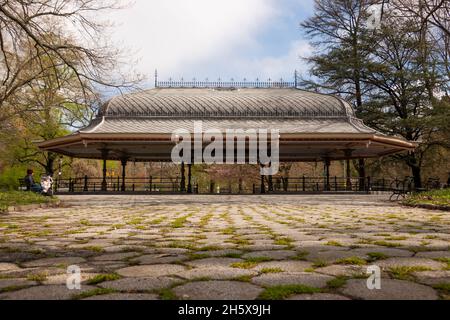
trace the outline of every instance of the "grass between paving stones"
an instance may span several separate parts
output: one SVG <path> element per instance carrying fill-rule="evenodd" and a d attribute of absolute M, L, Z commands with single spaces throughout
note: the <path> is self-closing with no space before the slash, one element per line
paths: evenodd
<path fill-rule="evenodd" d="M 290 296 L 297 294 L 308 294 L 319 293 L 323 290 L 320 289 L 303 285 L 281 285 L 279 286 L 275 286 L 266 288 L 260 295 L 257 299 L 264 300 L 282 300 L 287 298 Z"/>
<path fill-rule="evenodd" d="M 371 253 L 367 253 L 368 258 L 369 256 L 369 261 L 372 262 L 381 260 L 385 260 L 385 259 L 389 258 L 389 256 L 383 253 L 375 252 L 369 252 Z"/>
<path fill-rule="evenodd" d="M 278 268 L 264 268 L 260 270 L 261 274 L 280 273 L 284 272 L 283 269 L 279 268 Z"/>
<path fill-rule="evenodd" d="M 173 228 L 182 228 L 187 221 L 193 214 L 189 214 L 184 216 L 183 216 L 176 219 L 172 222 L 170 226 Z"/>
<path fill-rule="evenodd" d="M 325 267 L 329 265 L 327 262 L 320 260 L 316 260 L 318 261 L 314 261 L 312 265 L 312 268 L 317 269 L 315 268 L 320 268 Z"/>
<path fill-rule="evenodd" d="M 327 287 L 330 289 L 337 289 L 342 287 L 346 285 L 348 278 L 343 276 L 339 276 L 327 282 Z"/>
<path fill-rule="evenodd" d="M 27 275 L 27 280 L 32 281 L 37 281 L 35 282 L 41 283 L 47 280 L 47 274 L 41 273 L 37 273 L 39 274 L 31 274 Z"/>
<path fill-rule="evenodd" d="M 113 273 L 109 274 L 101 274 L 97 275 L 90 279 L 86 282 L 89 285 L 95 285 L 104 282 L 118 280 L 122 277 L 117 274 Z"/>
<path fill-rule="evenodd" d="M 272 259 L 267 257 L 249 257 L 251 258 L 246 258 L 244 262 L 240 262 L 234 263 L 230 265 L 232 268 L 247 269 L 251 269 L 255 267 L 262 262 L 265 262 L 272 261 Z"/>
<path fill-rule="evenodd" d="M 413 280 L 416 278 L 411 274 L 415 272 L 432 271 L 432 269 L 428 267 L 420 266 L 398 266 L 396 267 L 392 267 L 388 270 L 391 276 L 396 279 L 401 280 Z"/>
<path fill-rule="evenodd" d="M 178 300 L 178 298 L 175 294 L 172 289 L 168 288 L 163 289 L 159 290 L 158 294 L 160 299 L 163 300 Z"/>
<path fill-rule="evenodd" d="M 188 253 L 189 260 L 197 260 L 209 258 L 212 256 L 208 254 L 189 253 Z"/>
<path fill-rule="evenodd" d="M 1 191 L 0 194 L 0 212 L 6 211 L 10 206 L 35 204 L 54 203 L 59 200 L 55 197 L 45 197 L 41 195 L 31 192 L 23 192 L 11 191 L 5 192 Z"/>
<path fill-rule="evenodd" d="M 304 261 L 308 260 L 306 258 L 309 254 L 309 252 L 304 251 L 298 252 L 297 255 L 289 259 L 300 261 Z"/>
<path fill-rule="evenodd" d="M 347 265 L 366 265 L 367 263 L 367 261 L 358 257 L 348 257 L 350 258 L 345 258 L 336 260 L 335 262 L 336 264 Z"/>
<path fill-rule="evenodd" d="M 324 245 L 328 246 L 332 246 L 341 247 L 344 246 L 340 243 L 336 241 L 329 241 Z"/>
<path fill-rule="evenodd" d="M 446 294 L 450 294 L 450 282 L 448 283 L 443 283 L 435 285 L 432 287 L 434 288 L 441 291 L 445 292 Z"/>
<path fill-rule="evenodd" d="M 17 285 L 15 286 L 11 286 L 0 289 L 0 293 L 4 293 L 16 291 L 30 287 L 25 285 L 19 286 L 21 285 Z"/>
<path fill-rule="evenodd" d="M 100 288 L 96 288 L 96 289 L 91 290 L 78 294 L 72 296 L 72 300 L 80 300 L 92 297 L 97 296 L 115 293 L 118 292 L 118 291 L 114 289 Z"/>
<path fill-rule="evenodd" d="M 433 260 L 440 262 L 445 263 L 448 265 L 442 269 L 444 270 L 447 271 L 450 271 L 450 258 L 437 258 Z"/>
<path fill-rule="evenodd" d="M 278 245 L 292 247 L 292 242 L 293 244 L 294 240 L 288 237 L 285 237 L 281 238 L 275 238 L 274 241 L 275 245 Z"/>
<path fill-rule="evenodd" d="M 214 215 L 210 213 L 206 215 L 201 218 L 199 223 L 200 227 L 206 227 L 209 223 L 209 222 L 213 217 Z"/>
<path fill-rule="evenodd" d="M 82 250 L 90 251 L 98 253 L 103 253 L 104 251 L 104 249 L 102 247 L 98 246 L 85 246 L 87 247 L 83 247 Z"/>

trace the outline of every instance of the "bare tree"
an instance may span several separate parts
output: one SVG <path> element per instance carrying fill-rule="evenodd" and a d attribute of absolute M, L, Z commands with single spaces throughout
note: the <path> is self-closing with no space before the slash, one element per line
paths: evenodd
<path fill-rule="evenodd" d="M 79 91 L 86 102 L 93 97 L 96 90 L 102 86 L 111 87 L 119 89 L 134 87 L 140 79 L 136 76 L 131 76 L 120 73 L 121 51 L 112 47 L 106 36 L 106 31 L 111 25 L 105 21 L 101 21 L 98 17 L 105 15 L 110 11 L 123 8 L 121 0 L 0 0 L 0 121 L 30 110 L 18 101 L 25 92 L 47 77 L 54 76 L 60 90 L 67 89 L 67 84 L 61 76 L 61 70 L 72 74 L 77 80 L 75 85 L 71 82 L 70 89 Z"/>
<path fill-rule="evenodd" d="M 430 24 L 433 26 L 438 28 L 449 36 L 450 36 L 450 1 L 446 0 L 392 0 L 389 5 L 396 9 L 401 15 L 420 19 L 422 28 L 426 28 L 426 24 Z"/>

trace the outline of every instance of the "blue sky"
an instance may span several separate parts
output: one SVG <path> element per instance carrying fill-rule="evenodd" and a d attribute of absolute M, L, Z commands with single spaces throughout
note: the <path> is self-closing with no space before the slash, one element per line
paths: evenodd
<path fill-rule="evenodd" d="M 295 68 L 305 75 L 307 67 L 300 57 L 310 54 L 312 49 L 299 27 L 300 22 L 311 15 L 313 11 L 313 0 L 139 0 L 135 0 L 135 5 L 113 15 L 111 19 L 117 24 L 114 30 L 113 39 L 120 47 L 129 50 L 138 61 L 133 64 L 134 69 L 148 77 L 148 87 L 153 81 L 154 70 L 158 69 L 161 81 L 169 78 L 191 80 L 194 76 L 198 79 L 216 79 L 220 77 L 225 80 L 234 79 L 254 79 L 258 77 L 263 80 L 270 79 L 292 79 Z"/>

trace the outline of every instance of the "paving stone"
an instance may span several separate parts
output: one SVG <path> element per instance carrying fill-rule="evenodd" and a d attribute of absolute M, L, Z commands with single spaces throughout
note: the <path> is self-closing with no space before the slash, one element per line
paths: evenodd
<path fill-rule="evenodd" d="M 440 262 L 425 258 L 392 258 L 384 260 L 378 261 L 375 263 L 380 267 L 386 269 L 393 267 L 400 267 L 404 266 L 409 267 L 413 267 L 417 266 L 424 267 L 432 269 L 439 270 L 446 266 L 445 264 Z"/>
<path fill-rule="evenodd" d="M 438 296 L 435 290 L 428 286 L 422 285 L 407 281 L 399 280 L 383 279 L 381 283 L 381 290 L 369 290 L 367 287 L 367 280 L 363 279 L 357 279 L 355 280 L 349 280 L 346 285 L 342 290 L 343 294 L 359 299 L 368 300 L 437 300 Z"/>
<path fill-rule="evenodd" d="M 181 254 L 171 254 L 165 253 L 167 254 L 160 254 L 144 255 L 132 260 L 141 264 L 166 264 L 171 263 L 180 262 L 189 258 L 185 255 Z"/>
<path fill-rule="evenodd" d="M 19 288 L 24 287 L 36 285 L 37 283 L 33 281 L 29 281 L 25 279 L 0 279 L 0 291 L 7 289 Z"/>
<path fill-rule="evenodd" d="M 129 300 L 133 301 L 142 300 L 158 300 L 158 296 L 154 294 L 142 294 L 122 293 L 112 293 L 114 294 L 100 295 L 96 296 L 87 298 L 83 300 L 95 300 L 93 301 L 107 300 L 116 301 L 114 300 L 121 301 L 125 301 Z"/>
<path fill-rule="evenodd" d="M 259 276 L 252 279 L 252 283 L 262 286 L 268 287 L 282 285 L 304 285 L 312 287 L 320 288 L 324 288 L 329 280 L 334 278 L 329 276 L 313 273 L 302 273 L 298 272 L 296 273 L 291 273 L 276 273 L 264 274 Z"/>
<path fill-rule="evenodd" d="M 325 247 L 324 249 L 328 251 L 317 251 L 319 250 L 314 251 L 310 250 L 309 252 L 311 252 L 306 257 L 307 260 L 314 262 L 318 261 L 322 261 L 328 263 L 332 263 L 338 260 L 353 257 L 367 258 L 365 254 L 359 254 L 359 255 L 353 252 L 340 250 L 341 251 L 330 251 Z"/>
<path fill-rule="evenodd" d="M 252 270 L 233 268 L 227 267 L 216 266 L 212 267 L 206 267 L 196 268 L 176 274 L 180 277 L 191 280 L 200 279 L 225 280 L 235 279 L 241 277 L 252 277 L 258 275 L 258 272 Z"/>
<path fill-rule="evenodd" d="M 415 257 L 420 258 L 439 259 L 437 258 L 450 258 L 450 251 L 428 251 L 426 252 L 418 252 L 415 256 Z"/>
<path fill-rule="evenodd" d="M 22 269 L 15 264 L 9 263 L 0 263 L 0 273 L 6 271 L 10 272 L 11 271 L 20 270 Z"/>
<path fill-rule="evenodd" d="M 207 301 L 216 300 L 255 300 L 263 290 L 262 288 L 248 283 L 233 281 L 202 281 L 200 282 L 193 282 L 180 286 L 174 288 L 173 291 L 178 298 L 185 300 L 209 300 Z"/>
<path fill-rule="evenodd" d="M 49 276 L 47 276 L 45 281 L 42 282 L 42 284 L 47 285 L 65 285 L 67 281 L 68 277 L 67 273 L 62 274 Z M 98 273 L 90 273 L 82 272 L 81 274 L 81 278 L 82 284 L 98 275 Z"/>
<path fill-rule="evenodd" d="M 330 265 L 332 266 L 328 266 L 320 268 L 315 269 L 315 272 L 332 276 L 349 276 L 347 277 L 357 276 L 361 275 L 366 274 L 367 266 L 363 266 L 343 265 Z"/>
<path fill-rule="evenodd" d="M 114 289 L 120 291 L 130 292 L 141 291 L 149 291 L 167 288 L 181 281 L 174 278 L 166 277 L 153 277 L 151 278 L 125 278 L 113 281 L 103 282 L 98 285 L 103 288 Z"/>
<path fill-rule="evenodd" d="M 136 252 L 127 252 L 123 253 L 120 253 L 103 255 L 93 258 L 94 261 L 108 261 L 106 262 L 113 261 L 119 261 L 140 255 L 140 253 Z"/>
<path fill-rule="evenodd" d="M 216 250 L 204 252 L 202 251 L 198 251 L 194 253 L 197 254 L 206 254 L 212 257 L 223 257 L 230 254 L 242 254 L 242 252 L 241 250 L 231 249 L 226 249 L 224 250 Z"/>
<path fill-rule="evenodd" d="M 54 266 L 63 265 L 67 266 L 74 265 L 82 263 L 86 261 L 84 258 L 78 257 L 60 257 L 58 258 L 47 258 L 31 261 L 24 263 L 23 264 L 24 267 L 50 267 Z"/>
<path fill-rule="evenodd" d="M 319 301 L 328 300 L 352 300 L 342 295 L 323 293 L 317 293 L 315 294 L 307 294 L 295 295 L 288 298 L 285 300 L 321 300 Z"/>
<path fill-rule="evenodd" d="M 450 283 L 450 271 L 444 270 L 440 270 L 442 271 L 433 271 L 415 272 L 411 274 L 416 278 L 416 281 L 421 283 L 423 284 L 430 285 L 432 286 L 441 284 Z"/>
<path fill-rule="evenodd" d="M 193 267 L 205 268 L 206 267 L 210 268 L 215 267 L 229 267 L 231 264 L 240 262 L 244 261 L 242 259 L 232 258 L 219 258 L 215 257 L 217 258 L 208 258 L 195 260 L 184 263 Z"/>
<path fill-rule="evenodd" d="M 288 250 L 275 250 L 273 251 L 256 251 L 248 253 L 243 255 L 242 258 L 246 258 L 263 257 L 272 259 L 276 260 L 280 260 L 287 259 L 293 257 L 297 255 L 297 252 Z"/>
<path fill-rule="evenodd" d="M 168 264 L 160 264 L 158 265 L 146 265 L 129 267 L 117 270 L 118 274 L 125 277 L 157 277 L 171 275 L 175 275 L 187 269 L 185 267 L 180 265 Z"/>
<path fill-rule="evenodd" d="M 87 291 L 95 289 L 95 287 L 89 286 L 81 286 L 81 290 L 70 290 L 64 285 L 47 285 L 45 286 L 36 286 L 29 288 L 11 292 L 0 294 L 0 299 L 9 300 L 67 300 L 72 299 L 73 296 L 80 294 Z"/>
<path fill-rule="evenodd" d="M 398 249 L 394 248 L 378 247 L 367 247 L 369 248 L 364 248 L 354 249 L 350 251 L 355 256 L 364 256 L 368 254 L 369 253 L 381 253 L 387 256 L 388 257 L 412 257 L 414 253 L 408 250 Z"/>
<path fill-rule="evenodd" d="M 268 262 L 264 262 L 260 263 L 254 268 L 252 269 L 255 270 L 260 271 L 264 269 L 274 269 L 274 268 L 283 270 L 285 272 L 301 272 L 305 271 L 305 269 L 311 268 L 312 264 L 311 262 L 301 261 L 270 261 Z"/>

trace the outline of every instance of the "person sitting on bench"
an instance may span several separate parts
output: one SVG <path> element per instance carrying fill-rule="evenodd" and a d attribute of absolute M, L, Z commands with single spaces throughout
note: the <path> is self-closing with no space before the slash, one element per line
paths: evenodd
<path fill-rule="evenodd" d="M 27 191 L 31 191 L 36 193 L 40 193 L 42 192 L 42 188 L 40 184 L 36 184 L 34 181 L 34 179 L 33 174 L 34 174 L 33 170 L 29 169 L 28 171 L 27 169 L 27 174 L 24 179 Z"/>

